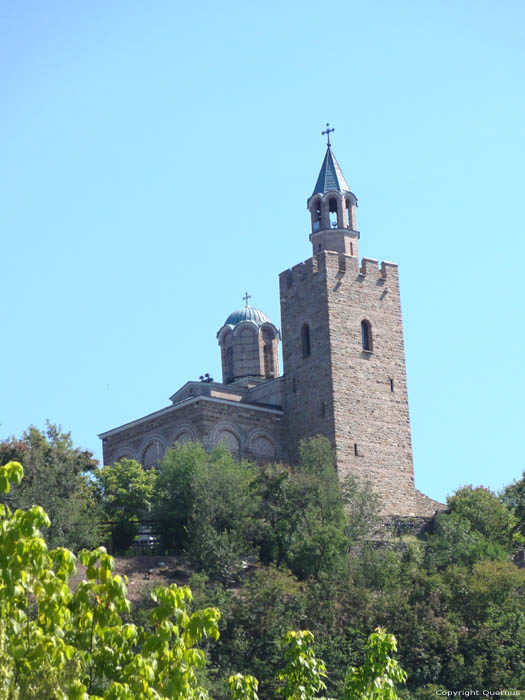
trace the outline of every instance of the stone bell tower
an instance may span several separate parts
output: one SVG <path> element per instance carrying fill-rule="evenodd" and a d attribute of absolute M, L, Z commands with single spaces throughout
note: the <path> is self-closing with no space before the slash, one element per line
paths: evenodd
<path fill-rule="evenodd" d="M 313 255 L 328 250 L 357 258 L 359 234 L 356 230 L 356 217 L 357 197 L 351 192 L 339 165 L 331 149 L 329 134 L 331 130 L 327 130 L 328 142 L 326 154 L 312 195 L 308 200 L 307 204 L 311 217 L 311 230 L 310 239 L 313 249 Z"/>
<path fill-rule="evenodd" d="M 397 264 L 368 258 L 358 260 L 358 243 L 360 235 L 356 229 L 356 197 L 351 190 L 331 149 L 329 132 L 326 153 L 312 194 L 306 203 L 311 216 L 312 257 L 280 274 L 280 285 L 283 349 L 283 407 L 285 412 L 289 454 L 292 460 L 297 459 L 299 439 L 322 433 L 329 438 L 336 451 L 338 475 L 342 479 L 349 474 L 368 479 L 382 499 L 384 514 L 407 515 L 432 515 L 437 504 L 415 490 L 414 481 L 398 272 Z"/>

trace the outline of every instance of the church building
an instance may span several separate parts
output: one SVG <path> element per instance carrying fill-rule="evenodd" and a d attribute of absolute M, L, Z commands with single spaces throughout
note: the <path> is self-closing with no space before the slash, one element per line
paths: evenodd
<path fill-rule="evenodd" d="M 442 506 L 415 489 L 397 263 L 359 257 L 356 221 L 357 198 L 351 190 L 332 151 L 328 129 L 326 153 L 313 191 L 307 202 L 311 220 L 312 257 L 280 274 L 281 331 L 263 311 L 248 305 L 249 295 L 244 296 L 245 306 L 229 314 L 217 333 L 222 365 L 222 383 L 202 377 L 200 381 L 188 381 L 170 397 L 171 405 L 102 434 L 104 464 L 110 464 L 124 457 L 138 460 L 146 469 L 155 467 L 169 447 L 185 441 L 200 441 L 208 449 L 223 442 L 237 457 L 255 461 L 297 462 L 300 439 L 325 434 L 335 449 L 339 478 L 349 474 L 369 480 L 382 499 L 384 515 L 409 516 L 429 516 Z M 278 348 L 282 340 L 283 369 L 280 373 Z"/>

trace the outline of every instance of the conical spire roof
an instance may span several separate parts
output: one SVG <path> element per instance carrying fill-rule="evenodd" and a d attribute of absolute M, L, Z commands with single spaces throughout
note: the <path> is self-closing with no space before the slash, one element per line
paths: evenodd
<path fill-rule="evenodd" d="M 334 155 L 328 146 L 312 196 L 316 194 L 324 194 L 329 191 L 347 192 L 351 192 L 350 188 Z"/>

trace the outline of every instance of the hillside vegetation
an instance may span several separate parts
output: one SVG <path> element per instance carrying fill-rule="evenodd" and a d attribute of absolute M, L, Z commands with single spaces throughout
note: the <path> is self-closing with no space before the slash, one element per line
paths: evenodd
<path fill-rule="evenodd" d="M 111 543 L 125 553 L 133 545 L 138 517 L 155 520 L 159 535 L 155 546 L 157 554 L 172 554 L 187 565 L 195 610 L 220 609 L 219 639 L 203 643 L 209 663 L 199 673 L 199 682 L 217 699 L 230 695 L 225 679 L 239 672 L 258 678 L 258 697 L 271 699 L 282 686 L 283 640 L 291 630 L 310 630 L 315 640 L 304 644 L 327 665 L 325 696 L 344 697 L 348 687 L 348 668 L 366 666 L 365 643 L 377 627 L 385 628 L 398 639 L 398 661 L 407 673 L 406 688 L 397 692 L 408 700 L 436 697 L 436 692 L 470 689 L 497 691 L 525 689 L 525 572 L 511 561 L 525 536 L 525 478 L 509 487 L 499 496 L 482 487 L 462 487 L 448 501 L 448 511 L 437 516 L 429 530 L 420 537 L 385 532 L 379 517 L 380 506 L 369 484 L 349 480 L 339 485 L 329 444 L 320 437 L 303 444 L 300 463 L 295 469 L 282 465 L 259 466 L 234 460 L 227 450 L 219 448 L 208 454 L 199 444 L 187 444 L 168 451 L 156 472 L 146 472 L 132 459 L 96 470 L 91 455 L 74 448 L 68 435 L 51 425 L 46 435 L 32 428 L 21 439 L 0 443 L 0 465 L 14 458 L 25 466 L 27 479 L 2 498 L 12 508 L 42 504 L 56 523 L 44 533 L 50 547 L 65 546 L 73 549 Z M 122 611 L 124 622 L 147 627 L 154 605 L 146 585 L 131 609 Z M 112 541 L 102 524 L 109 519 L 114 523 Z M 249 688 L 242 685 L 240 697 L 249 697 Z"/>

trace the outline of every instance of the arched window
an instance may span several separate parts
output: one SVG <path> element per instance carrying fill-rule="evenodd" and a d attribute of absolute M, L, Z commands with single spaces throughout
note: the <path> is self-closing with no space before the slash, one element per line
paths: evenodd
<path fill-rule="evenodd" d="M 273 344 L 273 335 L 265 328 L 262 333 L 263 345 L 264 376 L 267 378 L 273 378 L 275 371 L 274 367 Z"/>
<path fill-rule="evenodd" d="M 237 437 L 234 433 L 227 429 L 221 429 L 216 435 L 216 444 L 218 445 L 222 444 L 228 449 L 235 455 L 238 455 L 240 450 L 240 445 L 239 441 Z"/>
<path fill-rule="evenodd" d="M 153 440 L 147 447 L 144 452 L 143 458 L 142 462 L 145 470 L 152 469 L 157 467 L 162 455 L 163 450 L 159 440 Z"/>
<path fill-rule="evenodd" d="M 338 228 L 337 204 L 337 200 L 334 198 L 330 198 L 329 203 L 329 212 L 330 228 Z"/>
<path fill-rule="evenodd" d="M 306 322 L 301 329 L 301 333 L 302 349 L 303 357 L 307 357 L 311 355 L 311 350 L 310 331 L 309 326 Z"/>
<path fill-rule="evenodd" d="M 372 352 L 373 348 L 372 341 L 372 336 L 371 325 L 368 320 L 364 320 L 361 322 L 362 344 L 362 349 L 365 351 Z"/>
<path fill-rule="evenodd" d="M 227 381 L 230 382 L 234 379 L 233 364 L 233 348 L 229 347 L 226 351 L 226 373 Z"/>
<path fill-rule="evenodd" d="M 321 199 L 319 198 L 313 203 L 312 208 L 312 226 L 313 232 L 321 231 Z"/>

